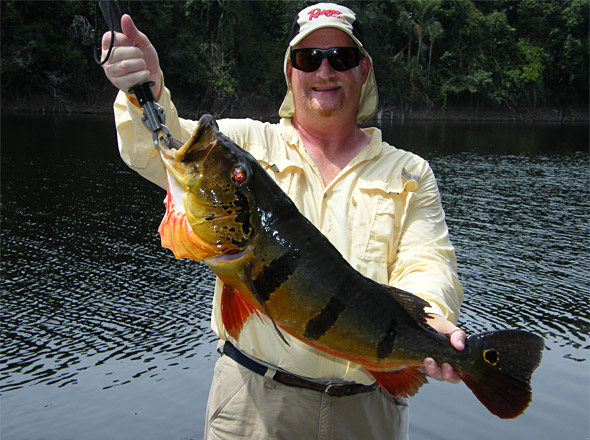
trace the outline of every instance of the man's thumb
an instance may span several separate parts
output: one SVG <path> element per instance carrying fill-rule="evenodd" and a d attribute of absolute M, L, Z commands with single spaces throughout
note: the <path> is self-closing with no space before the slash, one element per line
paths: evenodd
<path fill-rule="evenodd" d="M 136 46 L 141 48 L 149 44 L 150 44 L 149 40 L 146 35 L 139 31 L 135 25 L 132 19 L 128 14 L 124 14 L 121 19 L 121 27 L 124 34 L 128 38 L 134 42 Z"/>

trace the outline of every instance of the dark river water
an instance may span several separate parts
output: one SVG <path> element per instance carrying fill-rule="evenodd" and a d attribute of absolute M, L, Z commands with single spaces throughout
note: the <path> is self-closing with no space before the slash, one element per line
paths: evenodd
<path fill-rule="evenodd" d="M 215 338 L 210 329 L 209 318 L 213 278 L 206 266 L 190 261 L 180 261 L 160 246 L 157 230 L 163 212 L 163 191 L 128 170 L 118 156 L 112 117 L 80 116 L 2 115 L 1 220 L 1 436 L 3 440 L 60 439 L 201 439 L 206 401 L 215 359 Z M 428 159 L 438 178 L 451 235 L 457 252 L 460 276 L 466 295 L 459 324 L 470 333 L 509 327 L 529 330 L 542 336 L 546 342 L 543 361 L 533 377 L 533 402 L 525 414 L 514 420 L 503 421 L 489 414 L 465 386 L 432 382 L 411 399 L 411 439 L 589 439 L 590 344 L 589 339 L 590 262 L 589 253 L 590 175 L 588 125 L 546 125 L 413 123 L 383 127 L 385 139 L 398 147 L 414 151 Z"/>

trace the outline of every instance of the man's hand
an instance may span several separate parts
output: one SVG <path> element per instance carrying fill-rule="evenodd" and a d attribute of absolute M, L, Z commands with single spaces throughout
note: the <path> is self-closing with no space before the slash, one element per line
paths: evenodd
<path fill-rule="evenodd" d="M 428 324 L 436 330 L 448 336 L 449 336 L 451 345 L 458 350 L 463 350 L 465 347 L 466 333 L 457 327 L 449 321 L 438 315 L 431 314 L 428 320 Z M 431 357 L 424 359 L 424 369 L 427 375 L 441 381 L 447 381 L 453 383 L 457 383 L 461 381 L 460 378 L 449 363 L 444 363 L 439 367 Z"/>
<path fill-rule="evenodd" d="M 158 54 L 146 35 L 140 32 L 129 15 L 125 14 L 121 19 L 121 26 L 123 33 L 115 32 L 115 40 L 112 52 L 108 60 L 103 66 L 106 76 L 115 87 L 125 92 L 138 83 L 150 80 L 156 82 L 152 88 L 155 96 L 158 97 L 161 87 L 161 77 Z M 102 43 L 102 57 L 106 57 L 111 41 L 111 31 L 103 34 Z"/>

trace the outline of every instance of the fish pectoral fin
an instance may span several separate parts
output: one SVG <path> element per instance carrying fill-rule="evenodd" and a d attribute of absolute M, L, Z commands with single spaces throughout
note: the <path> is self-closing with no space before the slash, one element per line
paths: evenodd
<path fill-rule="evenodd" d="M 424 373 L 420 372 L 417 367 L 407 367 L 394 371 L 383 371 L 367 370 L 385 390 L 392 396 L 409 397 L 417 393 L 420 387 L 428 381 Z"/>
<path fill-rule="evenodd" d="M 245 322 L 252 313 L 256 312 L 255 307 L 246 300 L 241 293 L 230 286 L 224 283 L 223 286 L 221 301 L 221 315 L 224 326 L 230 336 L 237 340 Z"/>
<path fill-rule="evenodd" d="M 252 275 L 251 264 L 244 264 L 244 272 L 246 276 L 245 280 L 249 287 L 252 293 L 260 304 L 264 311 L 271 321 L 277 333 L 284 343 L 288 346 L 290 345 L 277 325 L 270 312 L 266 304 L 258 293 L 253 281 Z"/>

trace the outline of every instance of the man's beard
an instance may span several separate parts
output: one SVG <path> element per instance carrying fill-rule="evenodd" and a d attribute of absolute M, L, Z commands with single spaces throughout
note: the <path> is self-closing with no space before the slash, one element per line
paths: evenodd
<path fill-rule="evenodd" d="M 310 103 L 309 107 L 314 113 L 321 117 L 331 117 L 339 111 L 344 107 L 344 103 L 342 98 L 336 105 L 331 106 L 327 108 L 321 106 L 312 98 L 310 98 Z"/>

